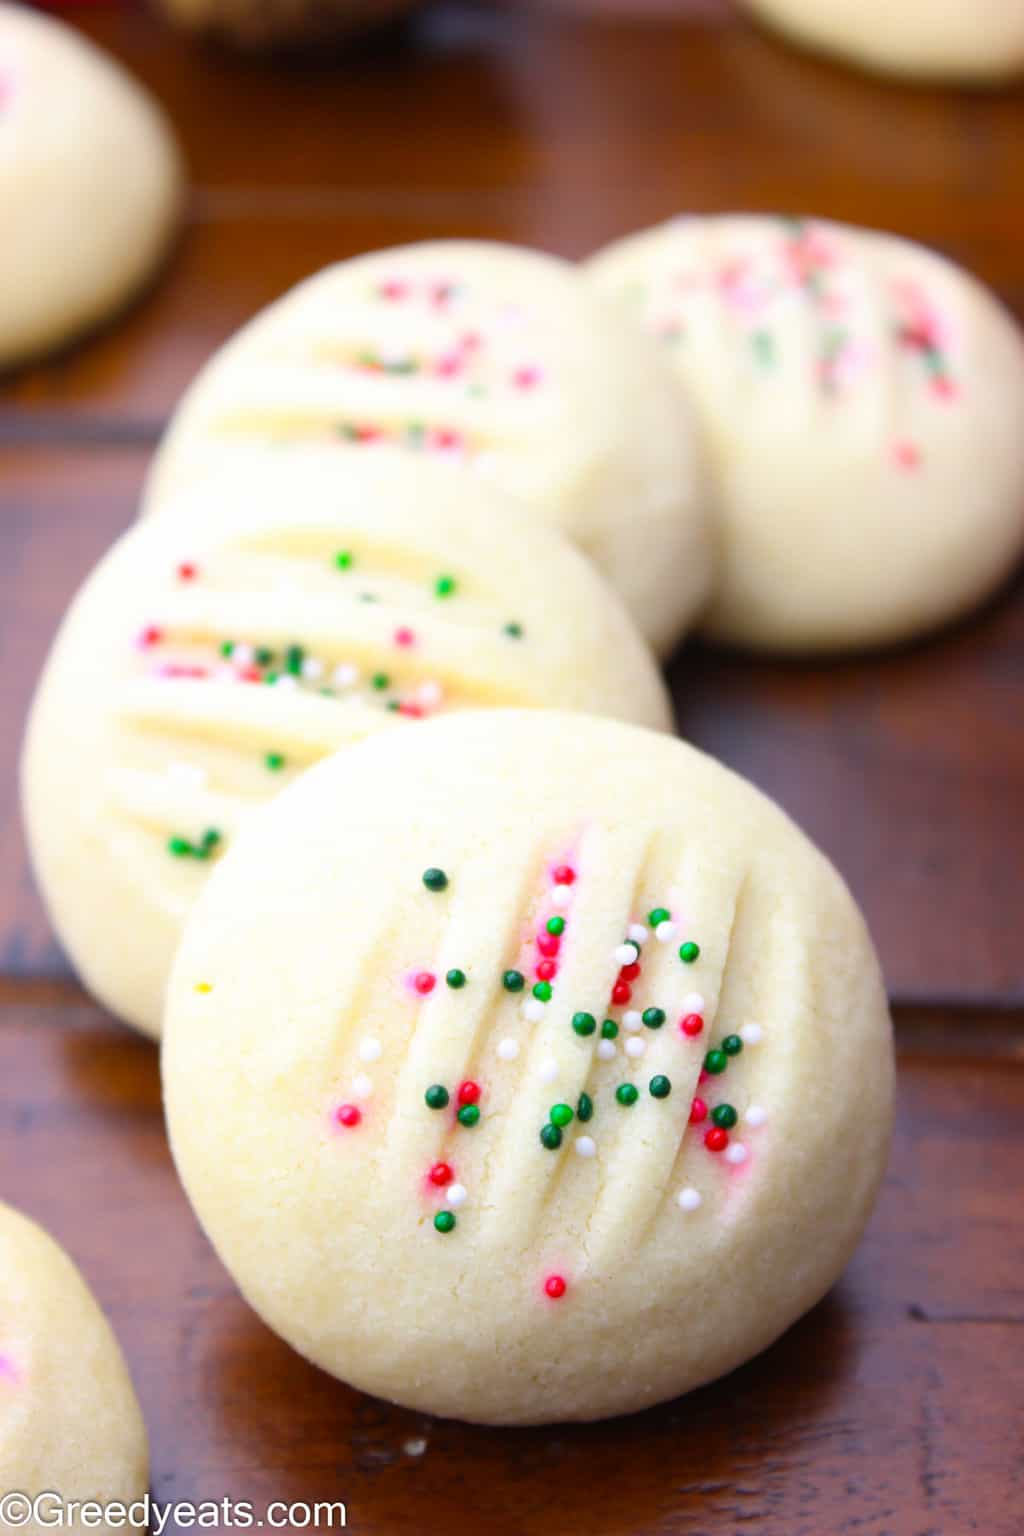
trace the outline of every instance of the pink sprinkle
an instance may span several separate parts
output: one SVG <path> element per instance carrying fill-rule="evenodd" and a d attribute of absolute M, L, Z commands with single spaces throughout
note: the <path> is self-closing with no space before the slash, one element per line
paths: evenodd
<path fill-rule="evenodd" d="M 702 1083 L 708 1080 L 709 1075 L 706 1069 L 702 1067 L 698 1076 L 698 1083 Z"/>
<path fill-rule="evenodd" d="M 513 375 L 513 382 L 516 388 L 526 391 L 532 390 L 540 383 L 542 376 L 540 369 L 534 366 L 525 366 L 516 370 Z"/>
<path fill-rule="evenodd" d="M 157 626 L 151 625 L 144 628 L 137 637 L 137 646 L 141 649 L 147 649 L 159 645 L 163 639 L 163 631 Z"/>
<path fill-rule="evenodd" d="M 472 332 L 467 332 L 459 340 L 459 346 L 465 352 L 472 352 L 478 350 L 481 345 L 481 339 L 478 333 Z"/>
<path fill-rule="evenodd" d="M 455 376 L 461 372 L 464 366 L 462 358 L 457 355 L 448 354 L 438 359 L 435 368 L 435 372 L 438 376 L 447 378 Z"/>
<path fill-rule="evenodd" d="M 157 676 L 168 679 L 202 679 L 208 677 L 208 669 L 202 666 L 179 663 L 166 663 L 157 668 Z"/>
<path fill-rule="evenodd" d="M 461 434 L 453 428 L 436 428 L 430 435 L 431 446 L 438 452 L 458 452 L 462 450 L 463 442 Z"/>
<path fill-rule="evenodd" d="M 353 1128 L 361 1124 L 362 1114 L 358 1107 L 352 1104 L 347 1103 L 341 1105 L 336 1112 L 335 1118 L 340 1125 L 346 1128 Z"/>
<path fill-rule="evenodd" d="M 953 379 L 946 375 L 939 375 L 932 380 L 932 391 L 939 397 L 945 400 L 952 400 L 958 397 L 959 391 L 957 386 Z"/>
<path fill-rule="evenodd" d="M 899 468 L 909 471 L 915 470 L 920 466 L 922 457 L 920 450 L 917 445 L 907 440 L 899 440 L 893 444 L 892 451 L 894 461 Z"/>
<path fill-rule="evenodd" d="M 414 646 L 416 638 L 414 631 L 410 628 L 403 626 L 396 630 L 394 636 L 394 641 L 397 646 L 408 648 Z"/>
<path fill-rule="evenodd" d="M 390 301 L 398 301 L 406 298 L 408 291 L 408 286 L 403 280 L 391 279 L 381 284 L 379 291 L 381 297 Z"/>
<path fill-rule="evenodd" d="M 558 954 L 560 947 L 560 936 L 542 930 L 538 933 L 536 944 L 539 951 L 545 957 L 553 957 Z"/>
<path fill-rule="evenodd" d="M 422 971 L 424 972 L 417 973 L 413 980 L 413 985 L 416 991 L 421 995 L 427 995 L 434 989 L 436 982 L 436 977 L 430 972 Z"/>

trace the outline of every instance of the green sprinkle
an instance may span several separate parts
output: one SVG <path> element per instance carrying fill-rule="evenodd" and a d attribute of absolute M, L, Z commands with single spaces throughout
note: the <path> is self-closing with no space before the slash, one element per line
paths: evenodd
<path fill-rule="evenodd" d="M 562 1130 L 556 1125 L 551 1122 L 543 1126 L 540 1132 L 540 1142 L 547 1150 L 556 1150 L 561 1146 L 563 1138 Z"/>
<path fill-rule="evenodd" d="M 670 911 L 662 907 L 658 907 L 649 911 L 648 918 L 649 925 L 652 929 L 656 929 L 661 923 L 669 921 L 671 917 Z"/>
<path fill-rule="evenodd" d="M 399 700 L 395 699 L 387 700 L 386 707 L 390 712 L 398 712 L 401 708 L 401 704 Z"/>
<path fill-rule="evenodd" d="M 379 596 L 371 592 L 361 592 L 358 596 L 358 600 L 363 603 L 372 604 L 379 602 Z"/>
<path fill-rule="evenodd" d="M 456 1226 L 456 1215 L 450 1211 L 443 1210 L 436 1213 L 433 1220 L 434 1227 L 439 1233 L 444 1234 L 450 1233 Z"/>
<path fill-rule="evenodd" d="M 533 996 L 539 1000 L 545 1003 L 549 1001 L 552 995 L 552 988 L 550 983 L 545 981 L 539 981 L 532 987 Z"/>
<path fill-rule="evenodd" d="M 559 1103 L 551 1107 L 549 1118 L 552 1124 L 559 1128 L 564 1128 L 571 1123 L 574 1113 L 571 1107 L 564 1103 Z"/>
<path fill-rule="evenodd" d="M 273 772 L 279 771 L 284 767 L 285 759 L 283 755 L 277 752 L 271 752 L 266 754 L 264 761 L 267 769 Z"/>
<path fill-rule="evenodd" d="M 721 1043 L 722 1050 L 729 1056 L 735 1056 L 740 1054 L 743 1048 L 743 1042 L 740 1036 L 736 1034 L 730 1034 L 723 1039 Z"/>
<path fill-rule="evenodd" d="M 670 1080 L 667 1076 L 658 1074 L 650 1079 L 649 1088 L 650 1095 L 658 1100 L 667 1098 L 671 1092 L 671 1084 Z"/>
<path fill-rule="evenodd" d="M 336 553 L 334 559 L 334 563 L 337 569 L 342 570 L 346 570 L 350 569 L 353 563 L 353 556 L 351 552 L 347 550 L 343 550 Z"/>
<path fill-rule="evenodd" d="M 719 1049 L 712 1049 L 706 1053 L 703 1064 L 705 1069 L 709 1074 L 718 1075 L 725 1071 L 728 1064 L 728 1058 L 725 1052 Z"/>
<path fill-rule="evenodd" d="M 619 1026 L 613 1019 L 605 1019 L 602 1024 L 601 1029 L 601 1036 L 605 1039 L 616 1039 L 619 1033 Z"/>
<path fill-rule="evenodd" d="M 222 643 L 220 647 L 220 654 L 226 658 L 230 658 L 233 653 L 234 647 L 234 642 L 227 640 Z"/>
<path fill-rule="evenodd" d="M 550 935 L 559 936 L 564 932 L 565 926 L 565 919 L 560 916 L 553 916 L 546 922 L 546 930 Z"/>
<path fill-rule="evenodd" d="M 285 669 L 287 673 L 293 676 L 301 675 L 304 658 L 304 649 L 298 645 L 290 645 L 285 651 Z"/>
<path fill-rule="evenodd" d="M 264 647 L 260 647 L 255 650 L 254 655 L 254 659 L 258 666 L 265 668 L 270 665 L 273 660 L 274 653 L 271 649 Z"/>
<path fill-rule="evenodd" d="M 448 877 L 442 869 L 435 867 L 430 867 L 424 871 L 422 878 L 424 886 L 432 892 L 439 892 L 445 890 L 448 884 Z"/>
<path fill-rule="evenodd" d="M 520 623 L 512 621 L 503 625 L 503 633 L 510 638 L 518 639 L 523 637 L 523 627 Z"/>
<path fill-rule="evenodd" d="M 446 974 L 446 982 L 449 987 L 453 989 L 460 989 L 465 986 L 467 978 L 465 972 L 458 968 L 452 968 Z"/>
<path fill-rule="evenodd" d="M 692 964 L 697 960 L 700 954 L 700 950 L 698 945 L 691 941 L 687 941 L 679 948 L 679 958 L 686 964 Z"/>
<path fill-rule="evenodd" d="M 380 691 L 387 689 L 390 684 L 390 679 L 389 675 L 383 672 L 374 673 L 371 679 L 371 685 L 375 690 Z"/>
<path fill-rule="evenodd" d="M 736 1109 L 728 1103 L 724 1103 L 715 1107 L 711 1112 L 711 1118 L 715 1125 L 726 1130 L 733 1128 L 736 1124 L 738 1117 Z"/>
<path fill-rule="evenodd" d="M 616 1099 L 622 1105 L 627 1107 L 633 1105 L 639 1096 L 638 1091 L 634 1084 L 630 1083 L 625 1083 L 616 1088 Z"/>
<path fill-rule="evenodd" d="M 592 1118 L 594 1110 L 593 1102 L 590 1096 L 585 1093 L 581 1093 L 579 1097 L 576 1112 L 578 1119 L 582 1122 L 587 1122 Z"/>
<path fill-rule="evenodd" d="M 509 969 L 504 972 L 502 982 L 504 989 L 510 992 L 515 993 L 522 991 L 525 983 L 524 975 L 520 971 L 513 969 Z"/>
<path fill-rule="evenodd" d="M 765 366 L 770 366 L 774 364 L 776 357 L 775 340 L 769 331 L 759 330 L 753 334 L 751 339 L 754 352 L 758 361 Z"/>
<path fill-rule="evenodd" d="M 465 1104 L 459 1110 L 457 1116 L 459 1123 L 468 1128 L 476 1125 L 480 1118 L 480 1110 L 478 1106 L 474 1104 Z"/>
<path fill-rule="evenodd" d="M 572 1029 L 580 1036 L 586 1037 L 592 1035 L 596 1028 L 596 1020 L 592 1014 L 585 1012 L 578 1012 L 573 1015 L 572 1022 Z"/>
<path fill-rule="evenodd" d="M 275 672 L 267 672 L 264 676 L 263 680 L 265 684 L 271 685 L 277 682 L 278 678 L 278 674 Z"/>
<path fill-rule="evenodd" d="M 442 1110 L 449 1104 L 449 1092 L 443 1085 L 435 1084 L 427 1089 L 424 1096 L 427 1107 L 433 1110 Z"/>
<path fill-rule="evenodd" d="M 642 1017 L 642 1021 L 645 1026 L 654 1029 L 660 1028 L 665 1022 L 666 1018 L 666 1014 L 664 1010 L 658 1007 L 651 1007 L 643 1011 Z"/>
<path fill-rule="evenodd" d="M 441 575 L 436 578 L 434 585 L 434 590 L 437 597 L 442 599 L 453 595 L 457 589 L 457 583 L 455 578 L 449 575 Z"/>
<path fill-rule="evenodd" d="M 186 839 L 180 836 L 172 836 L 169 840 L 167 846 L 169 853 L 176 857 L 186 857 L 191 855 L 193 851 L 191 843 Z"/>

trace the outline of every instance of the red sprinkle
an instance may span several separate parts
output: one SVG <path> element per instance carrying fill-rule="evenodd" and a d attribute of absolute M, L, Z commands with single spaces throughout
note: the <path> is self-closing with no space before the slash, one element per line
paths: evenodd
<path fill-rule="evenodd" d="M 414 978 L 413 984 L 416 991 L 422 995 L 427 995 L 433 990 L 436 983 L 436 978 L 432 973 L 424 971 L 417 974 Z"/>
<path fill-rule="evenodd" d="M 611 997 L 613 1004 L 621 1006 L 626 1004 L 631 1000 L 632 994 L 631 986 L 627 982 L 620 979 L 613 986 Z"/>
<path fill-rule="evenodd" d="M 432 1166 L 428 1176 L 431 1183 L 439 1187 L 444 1187 L 452 1182 L 454 1175 L 451 1166 L 445 1162 L 439 1161 Z"/>
<path fill-rule="evenodd" d="M 621 967 L 619 975 L 619 979 L 629 982 L 636 980 L 640 973 L 641 968 L 638 962 L 633 962 Z"/>
<path fill-rule="evenodd" d="M 465 1080 L 459 1087 L 457 1095 L 460 1104 L 476 1104 L 480 1098 L 481 1092 L 480 1084 L 473 1080 Z"/>
<path fill-rule="evenodd" d="M 414 645 L 416 639 L 414 631 L 410 628 L 403 626 L 396 630 L 394 636 L 394 641 L 397 646 L 409 648 Z"/>
<path fill-rule="evenodd" d="M 899 467 L 908 470 L 913 470 L 920 466 L 922 456 L 919 448 L 912 442 L 908 440 L 899 440 L 893 444 L 893 459 Z"/>
<path fill-rule="evenodd" d="M 538 979 L 542 981 L 550 981 L 554 979 L 557 974 L 558 967 L 556 961 L 552 959 L 544 959 L 539 962 L 536 967 L 536 974 Z"/>
<path fill-rule="evenodd" d="M 729 1143 L 728 1133 L 721 1127 L 714 1126 L 705 1131 L 704 1142 L 709 1151 L 717 1153 L 723 1151 Z"/>
<path fill-rule="evenodd" d="M 576 874 L 573 868 L 567 865 L 558 865 L 553 872 L 553 880 L 555 884 L 564 885 L 571 885 L 575 882 Z"/>
<path fill-rule="evenodd" d="M 700 1035 L 704 1027 L 704 1019 L 700 1014 L 692 1013 L 683 1017 L 680 1023 L 680 1030 L 689 1037 L 695 1037 Z"/>
<path fill-rule="evenodd" d="M 560 947 L 560 937 L 543 931 L 538 934 L 536 942 L 537 947 L 541 954 L 549 958 L 558 954 Z"/>
<path fill-rule="evenodd" d="M 463 370 L 463 359 L 456 355 L 445 355 L 438 359 L 434 370 L 437 376 L 449 378 L 455 376 Z"/>
<path fill-rule="evenodd" d="M 188 562 L 182 562 L 177 568 L 177 575 L 179 579 L 186 582 L 194 580 L 198 574 L 198 570 L 195 564 Z"/>
<path fill-rule="evenodd" d="M 565 1294 L 567 1287 L 565 1279 L 561 1276 L 556 1274 L 552 1274 L 546 1279 L 544 1287 L 546 1295 L 553 1299 L 559 1299 Z"/>
<path fill-rule="evenodd" d="M 352 1104 L 347 1103 L 341 1105 L 336 1112 L 336 1121 L 345 1128 L 353 1128 L 361 1124 L 362 1114 L 358 1107 Z"/>
<path fill-rule="evenodd" d="M 404 717 L 420 719 L 424 717 L 424 712 L 423 707 L 411 701 L 404 701 L 399 704 L 398 713 Z"/>
<path fill-rule="evenodd" d="M 706 1118 L 708 1113 L 708 1109 L 705 1101 L 698 1097 L 694 1097 L 692 1101 L 689 1119 L 691 1123 L 695 1124 L 703 1122 Z"/>
<path fill-rule="evenodd" d="M 137 643 L 142 648 L 151 648 L 161 643 L 164 637 L 163 632 L 159 627 L 151 625 L 144 628 L 139 634 Z"/>

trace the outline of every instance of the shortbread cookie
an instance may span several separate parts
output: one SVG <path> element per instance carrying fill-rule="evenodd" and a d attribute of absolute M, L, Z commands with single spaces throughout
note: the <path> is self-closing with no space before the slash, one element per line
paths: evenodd
<path fill-rule="evenodd" d="M 0 368 L 66 342 L 103 319 L 135 293 L 162 258 L 177 222 L 182 197 L 182 165 L 169 125 L 154 101 L 116 64 L 70 27 L 23 6 L 0 3 L 0 207 L 3 211 L 3 236 L 0 242 Z"/>
<path fill-rule="evenodd" d="M 974 279 L 936 254 L 894 237 L 818 221 L 731 216 L 681 219 L 615 244 L 590 263 L 592 281 L 658 335 L 703 423 L 723 525 L 721 577 L 704 626 L 712 636 L 744 645 L 783 651 L 856 649 L 901 641 L 953 619 L 989 595 L 1010 572 L 1024 545 L 1024 344 L 1008 313 Z"/>
<path fill-rule="evenodd" d="M 203 1226 L 248 1300 L 300 1353 L 360 1388 L 423 1411 L 500 1424 L 594 1418 L 644 1407 L 713 1379 L 766 1346 L 829 1288 L 857 1243 L 884 1167 L 891 1117 L 892 1036 L 876 958 L 858 910 L 836 873 L 776 807 L 740 779 L 679 741 L 621 724 L 565 714 L 514 711 L 456 716 L 424 726 L 411 756 L 395 738 L 377 737 L 316 767 L 253 823 L 213 876 L 192 914 L 171 976 L 163 1057 L 165 1098 L 176 1163 Z"/>
<path fill-rule="evenodd" d="M 322 755 L 389 724 L 410 731 L 427 715 L 483 705 L 557 707 L 606 712 L 662 729 L 672 722 L 667 696 L 651 656 L 616 596 L 582 557 L 556 534 L 472 479 L 400 458 L 362 458 L 337 480 L 323 473 L 319 450 L 295 464 L 254 448 L 244 477 L 232 470 L 186 497 L 169 518 L 140 525 L 102 562 L 73 605 L 54 648 L 33 710 L 24 767 L 25 807 L 33 861 L 56 928 L 87 985 L 118 1015 L 149 1033 L 158 1033 L 165 979 L 180 927 L 210 869 L 252 809 Z"/>
<path fill-rule="evenodd" d="M 131 1505 L 142 1499 L 148 1487 L 148 1445 L 142 1415 L 117 1340 L 82 1277 L 64 1251 L 37 1226 L 7 1206 L 0 1203 L 0 1499 L 7 1495 L 0 1512 L 0 1527 L 40 1536 L 58 1526 L 79 1536 L 87 1530 L 124 1529 L 124 1522 L 100 1520 L 94 1511 L 83 1518 L 66 1510 L 73 1501 Z M 11 1500 L 16 1492 L 31 1502 L 40 1494 L 58 1494 L 65 1508 L 46 1500 L 31 1514 L 23 1501 Z"/>
<path fill-rule="evenodd" d="M 395 21 L 418 7 L 422 0 L 161 0 L 162 8 L 172 21 L 189 31 L 209 34 L 248 49 L 260 49 L 282 44 L 290 46 L 332 41 Z"/>
<path fill-rule="evenodd" d="M 770 0 L 745 0 L 748 9 L 804 45 L 837 54 L 876 71 L 908 76 L 976 82 L 1005 79 L 1024 70 L 1024 5 L 1021 0 L 897 0 Z"/>
<path fill-rule="evenodd" d="M 708 593 L 711 555 L 703 482 L 694 454 L 689 414 L 656 347 L 594 293 L 569 264 L 538 253 L 501 245 L 452 241 L 377 252 L 330 268 L 296 288 L 249 325 L 202 372 L 177 411 L 151 479 L 146 508 L 159 508 L 169 488 L 258 443 L 274 442 L 292 458 L 312 444 L 332 443 L 340 474 L 354 458 L 389 452 L 466 468 L 521 498 L 592 557 L 620 592 L 647 638 L 662 652 L 679 639 Z"/>

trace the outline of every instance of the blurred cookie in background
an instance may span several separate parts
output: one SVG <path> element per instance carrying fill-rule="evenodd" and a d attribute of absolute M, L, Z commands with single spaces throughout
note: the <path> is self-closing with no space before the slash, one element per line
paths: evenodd
<path fill-rule="evenodd" d="M 3 239 L 0 243 L 0 369 L 63 345 L 116 311 L 146 282 L 164 255 L 177 225 L 183 198 L 183 165 L 171 128 L 159 106 L 118 64 L 69 27 L 24 7 L 0 3 L 0 208 L 3 212 Z"/>
<path fill-rule="evenodd" d="M 420 7 L 424 0 L 159 0 L 164 12 L 175 25 L 192 32 L 205 34 L 247 49 L 255 49 L 334 41 L 367 32 L 399 20 Z"/>

